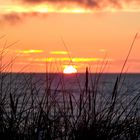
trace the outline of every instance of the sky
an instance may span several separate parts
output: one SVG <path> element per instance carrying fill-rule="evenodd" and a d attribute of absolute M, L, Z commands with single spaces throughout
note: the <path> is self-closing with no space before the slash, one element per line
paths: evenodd
<path fill-rule="evenodd" d="M 1 56 L 2 58 L 0 63 L 1 71 L 24 72 L 62 72 L 65 66 L 72 65 L 76 68 L 78 72 L 85 72 L 86 67 L 89 67 L 91 72 L 120 72 L 133 40 L 136 33 L 138 33 L 137 37 L 127 63 L 123 72 L 127 72 L 140 73 L 140 34 L 139 36 L 140 28 L 140 0 L 66 0 L 0 0 L 0 43 Z"/>

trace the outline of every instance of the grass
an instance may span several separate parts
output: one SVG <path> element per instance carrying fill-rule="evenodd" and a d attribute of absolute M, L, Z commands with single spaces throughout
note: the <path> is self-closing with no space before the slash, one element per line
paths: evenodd
<path fill-rule="evenodd" d="M 124 99 L 124 94 L 129 96 L 128 91 L 123 92 L 124 75 L 123 71 L 131 51 L 137 35 L 136 35 L 131 46 L 128 54 L 125 61 L 120 74 L 116 75 L 113 85 L 109 89 L 110 91 L 107 95 L 104 89 L 105 85 L 101 86 L 101 82 L 103 73 L 95 73 L 94 78 L 87 67 L 86 69 L 84 81 L 84 84 L 81 85 L 80 80 L 82 79 L 78 79 L 78 75 L 75 75 L 75 79 L 77 82 L 77 89 L 80 91 L 76 94 L 73 90 L 67 90 L 66 80 L 64 75 L 58 75 L 54 74 L 53 76 L 48 73 L 45 74 L 46 79 L 35 78 L 38 75 L 32 74 L 15 74 L 11 72 L 7 73 L 6 74 L 5 70 L 10 70 L 13 61 L 8 63 L 7 65 L 3 65 L 3 61 L 5 50 L 4 48 L 1 52 L 0 67 L 1 71 L 0 76 L 0 138 L 12 140 L 77 140 L 86 139 L 90 140 L 94 139 L 115 140 L 121 139 L 124 140 L 129 140 L 140 139 L 140 123 L 138 106 L 140 101 L 140 90 L 127 102 L 126 103 L 127 97 L 126 95 Z"/>
<path fill-rule="evenodd" d="M 140 137 L 139 128 L 140 130 L 139 119 L 139 112 L 137 109 L 137 104 L 139 103 L 140 93 L 138 93 L 131 99 L 126 104 L 125 99 L 121 100 L 124 94 L 117 95 L 119 94 L 117 88 L 120 88 L 117 77 L 111 92 L 106 97 L 105 93 L 100 93 L 97 81 L 99 82 L 98 75 L 96 81 L 95 78 L 92 87 L 88 82 L 91 77 L 87 69 L 85 76 L 85 85 L 82 89 L 80 93 L 76 95 L 71 91 L 67 91 L 65 88 L 64 80 L 61 76 L 59 81 L 54 90 L 51 89 L 54 87 L 52 80 L 46 89 L 45 87 L 45 82 L 40 82 L 44 84 L 44 88 L 43 92 L 38 85 L 40 81 L 35 81 L 34 79 L 37 75 L 30 75 L 24 74 L 20 75 L 16 74 L 11 76 L 11 74 L 6 74 L 6 77 L 2 80 L 8 81 L 5 78 L 9 80 L 12 76 L 12 83 L 5 85 L 4 81 L 3 82 L 2 92 L 0 106 L 0 136 L 9 139 L 49 139 L 53 140 L 58 139 L 62 140 L 69 139 L 73 140 L 86 139 L 136 139 Z M 19 85 L 17 83 L 13 84 L 14 80 L 16 82 L 18 78 L 18 75 L 21 82 Z M 59 91 L 58 85 L 62 89 Z"/>

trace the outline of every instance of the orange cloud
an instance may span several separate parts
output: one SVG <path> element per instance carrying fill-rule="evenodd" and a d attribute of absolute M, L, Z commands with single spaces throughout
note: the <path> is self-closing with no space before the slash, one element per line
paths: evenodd
<path fill-rule="evenodd" d="M 25 20 L 26 17 L 43 17 L 43 18 L 50 13 L 88 13 L 99 12 L 110 11 L 108 12 L 123 11 L 136 12 L 140 11 L 140 1 L 136 0 L 20 0 L 22 1 L 15 0 L 15 1 L 8 4 L 6 4 L 0 5 L 0 22 L 7 22 L 7 21 L 12 24 L 16 23 L 20 21 Z"/>
<path fill-rule="evenodd" d="M 58 8 L 61 9 L 65 7 L 73 7 L 71 6 L 75 5 L 86 8 L 87 9 L 98 9 L 98 10 L 111 8 L 120 9 L 129 8 L 133 9 L 140 7 L 140 1 L 136 0 L 22 0 L 23 2 L 34 5 L 42 4 L 46 4 L 57 5 Z"/>
<path fill-rule="evenodd" d="M 104 59 L 102 58 L 76 58 L 78 57 L 74 58 L 71 58 L 71 59 L 67 57 L 59 58 L 50 57 L 48 58 L 38 58 L 32 59 L 30 58 L 29 60 L 37 62 L 72 62 L 70 61 L 77 63 L 78 63 L 85 62 L 83 63 L 89 62 L 93 62 L 104 61 Z M 112 59 L 107 59 L 107 61 L 112 61 Z"/>
<path fill-rule="evenodd" d="M 51 51 L 50 54 L 59 55 L 65 55 L 69 53 L 66 51 Z"/>
<path fill-rule="evenodd" d="M 37 12 L 26 12 L 28 13 L 24 12 L 26 13 L 22 12 L 24 13 L 16 12 L 12 12 L 10 13 L 0 14 L 0 23 L 6 23 L 13 24 L 21 22 L 25 20 L 26 18 L 31 17 L 44 17 L 42 18 L 46 17 L 46 14 L 42 14 Z"/>
<path fill-rule="evenodd" d="M 16 53 L 25 54 L 30 54 L 41 53 L 45 52 L 42 50 L 16 50 Z"/>
<path fill-rule="evenodd" d="M 13 2 L 13 4 L 0 5 L 0 10 L 1 14 L 18 13 L 40 13 L 51 13 L 55 12 L 74 13 L 81 13 L 101 11 L 113 11 L 117 10 L 128 11 L 140 11 L 140 1 L 136 0 L 22 0 L 20 1 L 24 3 L 21 3 L 17 0 L 17 2 Z"/>
<path fill-rule="evenodd" d="M 27 5 L 29 6 L 22 4 L 24 5 L 19 4 L 17 5 L 13 5 L 3 6 L 1 9 L 1 5 L 0 7 L 1 14 L 19 13 L 20 13 L 24 14 L 23 13 L 28 15 L 28 13 L 36 13 L 41 14 L 54 13 L 58 12 L 56 13 L 82 13 L 91 12 L 91 10 L 86 8 L 85 10 L 85 8 L 78 5 L 73 4 L 71 5 L 61 5 L 61 6 L 59 5 L 48 3 L 44 4 L 32 5 Z M 1 10 L 2 9 L 2 12 Z"/>

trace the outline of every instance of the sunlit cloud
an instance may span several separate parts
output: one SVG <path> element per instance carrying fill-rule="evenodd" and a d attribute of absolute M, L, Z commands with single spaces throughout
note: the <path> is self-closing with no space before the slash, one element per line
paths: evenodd
<path fill-rule="evenodd" d="M 15 0 L 13 1 L 12 1 L 8 4 L 1 4 L 0 2 L 0 22 L 6 21 L 13 24 L 23 20 L 25 20 L 26 17 L 48 17 L 46 16 L 50 13 L 65 13 L 80 14 L 87 13 L 106 12 L 115 12 L 119 11 L 124 12 L 140 12 L 140 1 L 136 0 L 23 0 L 17 1 L 19 0 Z"/>
<path fill-rule="evenodd" d="M 42 13 L 89 13 L 105 11 L 109 11 L 113 12 L 118 11 L 132 11 L 130 12 L 136 11 L 140 11 L 140 1 L 138 0 L 19 0 L 21 1 L 16 0 L 15 1 L 10 3 L 11 4 L 0 5 L 0 12 L 5 14 L 14 13 L 35 13 L 33 12 Z"/>
<path fill-rule="evenodd" d="M 36 58 L 32 59 L 30 58 L 29 60 L 37 62 L 69 62 L 78 63 L 82 63 L 93 62 L 104 61 L 104 59 L 102 58 L 76 58 L 78 57 L 74 58 L 70 58 L 66 57 L 60 58 L 48 57 L 50 58 Z M 111 59 L 107 59 L 107 61 L 113 61 Z"/>
<path fill-rule="evenodd" d="M 23 54 L 30 54 L 43 53 L 45 51 L 41 50 L 16 50 L 16 53 Z"/>
<path fill-rule="evenodd" d="M 46 3 L 46 4 L 30 5 L 23 5 L 25 4 L 21 5 L 20 4 L 16 5 L 12 5 L 0 6 L 0 10 L 1 14 L 4 13 L 4 14 L 15 13 L 35 13 L 33 12 L 38 13 L 44 14 L 51 13 L 88 13 L 92 11 L 89 9 L 85 9 L 85 8 L 78 5 L 67 5 L 69 6 L 60 5 L 62 6 L 54 4 Z"/>
<path fill-rule="evenodd" d="M 70 54 L 66 51 L 51 51 L 50 54 L 59 55 L 63 55 Z"/>
<path fill-rule="evenodd" d="M 41 4 L 51 5 L 55 6 L 55 10 L 57 8 L 58 11 L 65 8 L 66 9 L 74 8 L 74 6 L 76 7 L 80 7 L 85 9 L 87 10 L 91 9 L 92 10 L 94 9 L 99 10 L 109 10 L 114 11 L 118 9 L 118 10 L 122 9 L 120 10 L 139 10 L 140 6 L 140 1 L 138 0 L 21 0 L 25 3 L 33 5 L 33 6 Z"/>

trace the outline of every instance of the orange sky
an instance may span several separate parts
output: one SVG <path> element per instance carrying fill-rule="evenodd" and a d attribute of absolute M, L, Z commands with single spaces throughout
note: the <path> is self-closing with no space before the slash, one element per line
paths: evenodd
<path fill-rule="evenodd" d="M 84 72 L 86 66 L 90 66 L 92 72 L 100 71 L 103 66 L 108 62 L 104 71 L 107 72 L 120 72 L 122 65 L 127 54 L 131 43 L 134 37 L 135 33 L 140 31 L 140 3 L 136 0 L 119 0 L 116 2 L 112 0 L 100 0 L 100 2 L 96 0 L 56 0 L 52 2 L 51 0 L 39 0 L 35 2 L 32 0 L 0 0 L 0 36 L 6 35 L 0 40 L 1 47 L 2 49 L 7 39 L 7 45 L 19 41 L 5 50 L 6 56 L 4 54 L 3 65 L 7 64 L 10 60 L 16 56 L 16 58 L 13 62 L 12 71 L 17 72 L 45 72 L 47 66 L 49 72 L 62 72 L 65 65 L 73 64 L 79 72 Z M 138 35 L 128 62 L 126 66 L 126 70 L 128 67 L 128 72 L 140 72 L 140 39 Z M 10 67 L 5 70 L 10 72 Z"/>

